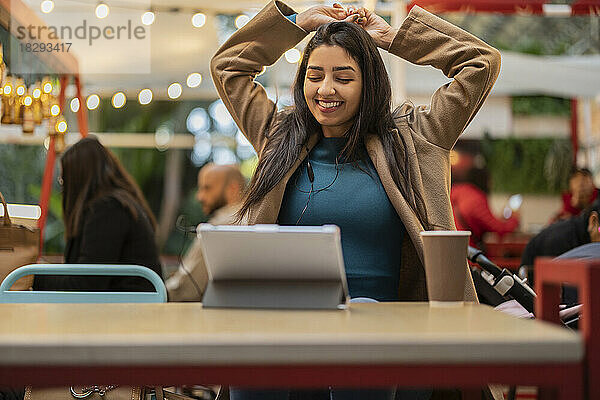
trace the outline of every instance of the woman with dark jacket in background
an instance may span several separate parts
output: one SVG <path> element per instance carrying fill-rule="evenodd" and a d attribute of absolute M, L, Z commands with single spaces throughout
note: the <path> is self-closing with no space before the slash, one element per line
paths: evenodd
<path fill-rule="evenodd" d="M 69 148 L 61 158 L 63 193 L 63 213 L 66 240 L 65 263 L 72 264 L 133 264 L 147 267 L 162 276 L 158 250 L 154 238 L 156 221 L 140 189 L 115 156 L 94 137 L 89 137 L 81 140 Z M 34 284 L 35 290 L 121 291 L 150 291 L 154 288 L 147 280 L 138 277 L 82 276 L 36 276 Z"/>
<path fill-rule="evenodd" d="M 117 159 L 115 155 L 101 145 L 95 137 L 86 137 L 70 147 L 61 158 L 63 194 L 63 216 L 66 236 L 65 263 L 72 264 L 133 264 L 148 267 L 162 277 L 161 267 L 158 250 L 154 238 L 156 221 L 139 187 Z M 143 278 L 123 276 L 114 277 L 106 276 L 35 276 L 34 290 L 89 291 L 154 291 L 152 284 Z M 24 388 L 10 388 L 0 387 L 0 400 L 20 400 L 24 398 Z"/>

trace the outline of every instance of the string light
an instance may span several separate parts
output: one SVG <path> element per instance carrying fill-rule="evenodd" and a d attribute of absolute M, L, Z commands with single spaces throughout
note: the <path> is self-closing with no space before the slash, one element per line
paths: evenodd
<path fill-rule="evenodd" d="M 46 94 L 48 94 L 52 92 L 53 88 L 52 84 L 49 82 L 48 82 L 43 85 L 43 92 Z"/>
<path fill-rule="evenodd" d="M 168 97 L 172 99 L 176 99 L 181 96 L 182 92 L 182 85 L 176 82 L 170 85 L 167 90 Z"/>
<path fill-rule="evenodd" d="M 301 55 L 300 51 L 296 48 L 292 48 L 285 52 L 285 57 L 288 62 L 293 64 L 294 63 L 298 63 L 296 62 L 300 61 Z"/>
<path fill-rule="evenodd" d="M 111 102 L 114 108 L 118 109 L 124 106 L 126 102 L 126 97 L 124 93 L 122 92 L 118 92 L 113 95 Z"/>
<path fill-rule="evenodd" d="M 199 13 L 195 13 L 192 17 L 191 19 L 193 27 L 199 28 L 206 24 L 206 15 L 202 13 L 198 12 Z"/>
<path fill-rule="evenodd" d="M 12 91 L 12 86 L 10 84 L 6 84 L 3 89 L 4 95 L 10 95 Z"/>
<path fill-rule="evenodd" d="M 59 105 L 55 104 L 51 106 L 50 112 L 52 116 L 58 116 L 60 113 L 60 109 Z"/>
<path fill-rule="evenodd" d="M 19 86 L 18 86 L 16 90 L 16 94 L 19 96 L 23 96 L 24 95 L 26 90 L 25 87 L 26 86 L 21 85 Z"/>
<path fill-rule="evenodd" d="M 43 2 L 42 0 L 40 7 L 42 12 L 47 14 L 51 12 L 54 8 L 54 1 L 50 0 L 44 0 Z"/>
<path fill-rule="evenodd" d="M 102 2 L 101 2 L 96 6 L 95 13 L 97 17 L 97 18 L 101 19 L 106 18 L 109 14 L 109 9 L 108 5 Z"/>
<path fill-rule="evenodd" d="M 155 13 L 152 11 L 147 11 L 142 15 L 141 20 L 144 25 L 150 25 L 154 23 L 155 19 Z"/>
<path fill-rule="evenodd" d="M 193 88 L 197 87 L 201 84 L 202 80 L 202 75 L 199 73 L 195 72 L 190 74 L 189 74 L 187 78 L 187 86 L 191 88 Z"/>
<path fill-rule="evenodd" d="M 35 88 L 32 93 L 33 98 L 35 99 L 39 99 L 41 96 L 41 90 L 39 88 Z"/>
<path fill-rule="evenodd" d="M 149 104 L 152 100 L 153 96 L 153 94 L 151 90 L 147 88 L 145 88 L 140 91 L 138 95 L 138 100 L 141 105 L 145 105 Z"/>
<path fill-rule="evenodd" d="M 65 133 L 66 131 L 68 126 L 66 121 L 64 120 L 58 120 L 55 126 L 56 131 L 60 133 Z"/>
<path fill-rule="evenodd" d="M 72 99 L 70 103 L 70 108 L 73 113 L 74 111 L 74 113 L 79 111 L 80 105 L 79 99 L 76 97 Z"/>
<path fill-rule="evenodd" d="M 89 110 L 94 110 L 98 107 L 100 103 L 100 99 L 98 95 L 97 94 L 93 94 L 89 96 L 88 97 L 86 101 L 86 105 Z"/>
<path fill-rule="evenodd" d="M 249 22 L 250 18 L 246 15 L 242 14 L 243 15 L 239 15 L 235 20 L 235 26 L 239 29 Z"/>
<path fill-rule="evenodd" d="M 33 100 L 31 96 L 25 96 L 23 99 L 23 104 L 26 106 L 31 106 L 33 102 Z"/>

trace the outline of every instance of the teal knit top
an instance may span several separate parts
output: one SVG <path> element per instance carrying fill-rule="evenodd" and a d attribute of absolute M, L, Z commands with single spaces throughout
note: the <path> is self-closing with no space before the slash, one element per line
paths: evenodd
<path fill-rule="evenodd" d="M 339 159 L 339 155 L 345 144 L 345 138 L 322 138 L 309 155 L 314 174 L 313 192 L 307 205 L 311 185 L 308 177 L 306 162 L 302 164 L 292 176 L 287 185 L 278 219 L 279 225 L 296 225 L 299 218 L 298 225 L 313 225 L 334 224 L 340 227 L 342 249 L 349 289 L 350 297 L 368 297 L 383 301 L 397 301 L 402 240 L 405 233 L 404 225 L 390 202 L 374 167 L 364 148 L 361 150 L 364 156 L 357 166 Z"/>

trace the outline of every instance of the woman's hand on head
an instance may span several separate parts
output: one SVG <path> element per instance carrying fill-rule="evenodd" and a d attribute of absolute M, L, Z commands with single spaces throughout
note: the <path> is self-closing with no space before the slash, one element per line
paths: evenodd
<path fill-rule="evenodd" d="M 358 14 L 358 18 L 354 21 L 365 29 L 365 30 L 374 40 L 378 47 L 387 50 L 396 35 L 398 30 L 393 28 L 381 17 L 375 13 L 363 7 L 359 8 L 349 7 L 348 10 L 349 15 L 353 15 Z"/>
<path fill-rule="evenodd" d="M 323 5 L 314 6 L 296 15 L 296 24 L 308 32 L 314 31 L 321 25 L 336 21 L 341 21 L 354 22 L 359 16 L 357 12 L 348 12 L 350 10 L 335 2 L 333 6 L 321 6 Z"/>

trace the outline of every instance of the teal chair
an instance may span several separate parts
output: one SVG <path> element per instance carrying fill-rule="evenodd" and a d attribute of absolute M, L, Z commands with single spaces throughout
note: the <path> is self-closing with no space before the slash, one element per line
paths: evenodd
<path fill-rule="evenodd" d="M 109 265 L 87 264 L 33 264 L 18 268 L 9 274 L 0 285 L 0 303 L 163 303 L 167 301 L 167 293 L 163 281 L 155 272 L 148 268 L 136 265 Z M 9 291 L 13 284 L 19 279 L 29 275 L 71 275 L 83 276 L 87 275 L 120 276 L 133 276 L 145 278 L 154 285 L 155 292 L 102 292 L 48 291 Z M 164 398 L 173 398 L 174 394 L 165 392 Z M 153 393 L 152 399 L 157 399 Z"/>
<path fill-rule="evenodd" d="M 18 268 L 9 274 L 0 285 L 0 303 L 163 303 L 167 301 L 167 293 L 163 281 L 155 272 L 148 268 L 136 265 L 110 265 L 88 264 L 33 264 Z M 17 280 L 27 275 L 76 275 L 80 276 L 91 275 L 116 276 L 133 276 L 145 278 L 154 285 L 155 292 L 99 292 L 55 291 L 11 291 L 10 289 Z"/>

